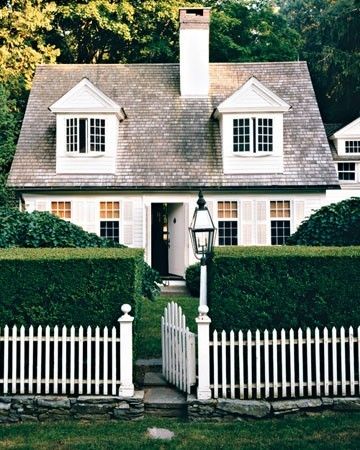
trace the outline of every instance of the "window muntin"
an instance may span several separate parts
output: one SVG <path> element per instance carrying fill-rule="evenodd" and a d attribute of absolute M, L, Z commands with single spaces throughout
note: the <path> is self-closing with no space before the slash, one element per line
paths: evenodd
<path fill-rule="evenodd" d="M 260 154 L 273 152 L 273 118 L 237 118 L 233 120 L 233 152 L 235 153 Z"/>
<path fill-rule="evenodd" d="M 347 162 L 343 163 L 338 163 L 338 177 L 340 181 L 355 181 L 356 178 L 355 163 L 351 162 L 345 163 Z"/>
<path fill-rule="evenodd" d="M 360 140 L 346 140 L 345 143 L 345 153 L 350 154 L 356 153 L 360 153 Z"/>
<path fill-rule="evenodd" d="M 100 220 L 100 236 L 109 239 L 119 242 L 120 235 L 119 231 L 120 227 L 119 223 L 120 213 L 120 202 L 116 201 L 101 201 L 99 207 L 100 205 L 100 219 L 106 219 L 104 220 Z M 107 219 L 113 219 L 111 220 L 105 220 Z"/>
<path fill-rule="evenodd" d="M 52 213 L 60 218 L 65 219 L 70 219 L 71 217 L 71 202 L 67 201 L 52 201 L 51 204 L 51 211 Z"/>
<path fill-rule="evenodd" d="M 223 219 L 218 221 L 219 238 L 219 245 L 238 245 L 238 205 L 237 201 L 218 201 L 218 219 Z"/>
<path fill-rule="evenodd" d="M 270 201 L 270 214 L 271 222 L 270 220 L 271 236 L 271 245 L 282 245 L 286 243 L 287 239 L 291 233 L 291 226 L 290 221 L 291 213 L 290 200 L 281 200 L 279 201 Z"/>
<path fill-rule="evenodd" d="M 66 149 L 67 153 L 90 154 L 95 154 L 104 153 L 106 148 L 105 131 L 105 119 L 95 118 L 68 118 L 66 121 Z"/>

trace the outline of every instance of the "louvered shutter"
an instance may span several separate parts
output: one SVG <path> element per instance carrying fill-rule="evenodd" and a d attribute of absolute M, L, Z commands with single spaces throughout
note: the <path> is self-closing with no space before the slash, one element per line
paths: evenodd
<path fill-rule="evenodd" d="M 253 245 L 253 231 L 254 227 L 253 218 L 253 201 L 242 201 L 241 206 L 241 214 L 242 236 L 242 240 L 241 245 Z"/>
<path fill-rule="evenodd" d="M 300 224 L 304 219 L 305 215 L 305 202 L 303 201 L 294 200 L 294 222 L 295 230 L 297 229 Z"/>
<path fill-rule="evenodd" d="M 267 241 L 266 234 L 267 227 L 266 218 L 266 201 L 256 201 L 256 244 L 259 245 L 266 245 Z"/>
<path fill-rule="evenodd" d="M 38 211 L 47 211 L 47 201 L 45 200 L 36 200 L 36 205 L 35 209 Z"/>
<path fill-rule="evenodd" d="M 124 201 L 123 210 L 123 243 L 126 245 L 133 245 L 133 202 L 131 201 Z"/>
<path fill-rule="evenodd" d="M 99 228 L 96 219 L 96 203 L 92 201 L 78 201 L 72 203 L 72 217 L 71 221 L 82 227 L 85 230 L 89 232 L 98 233 Z"/>

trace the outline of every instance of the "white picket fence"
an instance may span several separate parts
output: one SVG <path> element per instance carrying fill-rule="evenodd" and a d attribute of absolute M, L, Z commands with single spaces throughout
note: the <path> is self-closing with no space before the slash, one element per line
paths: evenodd
<path fill-rule="evenodd" d="M 164 311 L 164 314 L 161 320 L 162 338 L 162 359 L 163 375 L 169 382 L 185 392 L 190 393 L 191 386 L 196 383 L 195 339 L 194 333 L 190 332 L 186 324 L 186 319 L 180 306 L 173 302 L 167 305 Z"/>
<path fill-rule="evenodd" d="M 288 333 L 283 329 L 279 332 L 274 329 L 271 333 L 266 330 L 262 333 L 258 330 L 254 333 L 250 331 L 243 335 L 243 331 L 226 333 L 214 331 L 210 345 L 211 363 L 210 386 L 214 397 L 248 399 L 273 398 L 350 395 L 358 395 L 360 386 L 360 326 L 355 337 L 353 327 L 346 330 L 343 326 L 339 332 L 333 327 L 330 334 L 326 327 L 321 331 L 317 328 L 312 332 L 308 327 L 304 333 L 300 328 L 296 333 L 291 329 Z"/>
<path fill-rule="evenodd" d="M 119 320 L 120 327 L 104 328 L 78 327 L 45 327 L 29 328 L 13 326 L 10 330 L 6 325 L 0 332 L 0 392 L 4 394 L 92 394 L 133 396 L 132 367 L 132 324 L 133 318 L 128 314 L 132 308 L 128 305 L 123 305 L 121 309 L 124 314 Z"/>

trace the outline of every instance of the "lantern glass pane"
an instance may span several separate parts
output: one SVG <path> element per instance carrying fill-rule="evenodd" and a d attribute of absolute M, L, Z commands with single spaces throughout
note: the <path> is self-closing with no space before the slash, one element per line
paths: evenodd
<path fill-rule="evenodd" d="M 206 208 L 205 210 L 198 210 L 197 213 L 195 220 L 194 227 L 195 230 L 207 229 L 211 229 L 214 227 L 213 226 L 209 212 Z"/>

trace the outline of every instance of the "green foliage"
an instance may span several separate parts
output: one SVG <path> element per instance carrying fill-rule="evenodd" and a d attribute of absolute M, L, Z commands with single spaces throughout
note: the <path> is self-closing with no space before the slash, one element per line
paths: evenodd
<path fill-rule="evenodd" d="M 273 1 L 256 0 L 251 2 L 244 0 L 231 0 L 222 2 L 209 2 L 214 4 L 212 11 L 210 33 L 210 57 L 213 62 L 239 62 L 296 60 L 300 44 L 300 35 L 289 26 L 283 16 L 275 10 Z"/>
<path fill-rule="evenodd" d="M 260 329 L 335 326 L 357 326 L 360 322 L 360 247 L 290 247 L 282 246 L 280 247 L 247 247 L 219 248 L 215 250 L 215 255 L 209 266 L 209 283 L 208 292 L 210 312 L 213 327 L 219 329 L 233 330 Z"/>
<path fill-rule="evenodd" d="M 101 326 L 117 325 L 117 320 L 121 314 L 120 306 L 124 303 L 129 303 L 133 308 L 133 314 L 137 314 L 138 301 L 141 295 L 141 287 L 143 260 L 142 250 L 134 249 L 22 249 L 0 249 L 0 326 L 16 324 L 50 325 Z"/>
<path fill-rule="evenodd" d="M 65 221 L 47 212 L 42 212 L 34 211 L 33 213 L 21 212 L 14 208 L 0 208 L 0 220 L 1 224 L 0 235 L 0 247 L 4 248 L 11 247 L 31 247 L 31 248 L 44 247 L 124 247 L 112 241 L 102 238 L 95 234 L 86 232 L 80 227 Z"/>
<path fill-rule="evenodd" d="M 144 261 L 143 275 L 142 284 L 142 294 L 150 300 L 155 300 L 159 294 L 161 289 L 160 286 L 162 284 L 162 280 L 160 274 L 156 270 L 152 268 Z"/>
<path fill-rule="evenodd" d="M 313 214 L 305 221 L 301 224 L 297 230 L 287 241 L 287 245 L 336 246 L 345 246 L 360 245 L 360 198 L 356 197 L 323 207 Z"/>
<path fill-rule="evenodd" d="M 187 267 L 185 274 L 186 285 L 192 296 L 197 297 L 199 297 L 200 293 L 200 265 L 201 264 L 197 263 Z"/>

